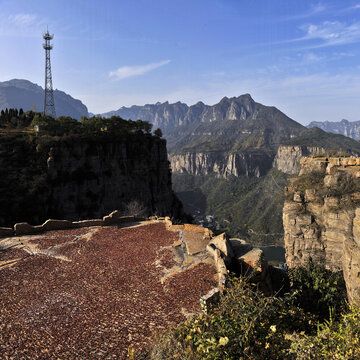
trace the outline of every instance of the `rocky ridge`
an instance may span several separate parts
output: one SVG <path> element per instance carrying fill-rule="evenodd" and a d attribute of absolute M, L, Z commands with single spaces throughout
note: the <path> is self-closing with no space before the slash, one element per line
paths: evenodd
<path fill-rule="evenodd" d="M 346 284 L 350 301 L 360 303 L 360 226 L 360 158 L 356 157 L 339 158 L 335 157 L 321 157 L 315 158 L 303 157 L 300 161 L 301 168 L 299 177 L 293 179 L 291 185 L 286 188 L 283 215 L 284 235 L 286 254 L 286 262 L 289 268 L 304 265 L 310 260 L 322 262 L 327 268 L 335 271 L 342 270 Z"/>
<path fill-rule="evenodd" d="M 311 128 L 303 131 L 299 136 L 285 142 L 278 147 L 276 155 L 274 159 L 273 166 L 287 174 L 298 174 L 300 170 L 300 159 L 304 156 L 345 156 L 353 155 L 358 156 L 360 153 L 360 144 L 359 142 L 341 135 L 326 132 L 318 128 Z"/>
<path fill-rule="evenodd" d="M 336 122 L 331 122 L 327 121 L 323 122 L 313 121 L 306 127 L 310 128 L 317 127 L 325 131 L 343 135 L 352 138 L 356 140 L 360 140 L 360 121 L 353 121 L 351 122 L 345 119 L 340 120 L 342 121 Z"/>

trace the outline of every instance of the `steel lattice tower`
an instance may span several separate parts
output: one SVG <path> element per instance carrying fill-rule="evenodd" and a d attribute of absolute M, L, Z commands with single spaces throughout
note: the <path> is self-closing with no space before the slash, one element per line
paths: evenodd
<path fill-rule="evenodd" d="M 53 39 L 54 35 L 50 35 L 49 31 L 48 31 L 42 35 L 45 41 L 43 44 L 43 48 L 45 49 L 46 58 L 45 73 L 45 84 L 44 107 L 44 115 L 51 115 L 55 120 L 56 116 L 55 107 L 53 92 L 52 78 L 51 69 L 50 54 L 50 50 L 54 47 L 49 41 Z"/>

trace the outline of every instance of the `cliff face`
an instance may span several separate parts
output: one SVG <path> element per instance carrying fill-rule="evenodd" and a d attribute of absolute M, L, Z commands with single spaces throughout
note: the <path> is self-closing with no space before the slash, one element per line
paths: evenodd
<path fill-rule="evenodd" d="M 191 152 L 183 154 L 174 154 L 169 156 L 172 170 L 175 173 L 185 173 L 193 175 L 204 175 L 215 174 L 216 176 L 226 178 L 232 175 L 237 177 L 241 175 L 245 175 L 251 177 L 259 177 L 265 174 L 271 167 L 271 157 L 262 152 L 244 153 L 237 153 L 227 154 L 220 152 L 211 152 L 207 153 L 199 152 Z"/>
<path fill-rule="evenodd" d="M 3 140 L 0 144 L 0 160 L 1 188 L 0 195 L 3 205 L 0 210 L 0 225 L 11 225 L 16 222 L 25 221 L 37 224 L 48 218 L 75 220 L 86 218 L 101 217 L 116 209 L 125 210 L 129 202 L 136 201 L 141 209 L 145 209 L 145 214 L 178 214 L 181 205 L 171 190 L 171 175 L 168 161 L 165 141 L 151 136 L 141 135 L 120 139 L 84 139 L 78 138 L 74 141 L 41 141 L 37 139 L 24 137 L 8 143 Z M 14 146 L 10 152 L 9 145 Z"/>
<path fill-rule="evenodd" d="M 303 156 L 316 155 L 322 155 L 326 154 L 326 149 L 319 147 L 295 146 L 291 146 L 281 145 L 278 149 L 276 155 L 274 159 L 273 166 L 279 170 L 287 174 L 299 174 L 300 170 L 300 160 Z"/>
<path fill-rule="evenodd" d="M 343 270 L 350 301 L 360 303 L 360 297 L 360 158 L 310 158 L 304 157 L 300 162 L 301 167 L 300 176 L 292 180 L 292 185 L 286 188 L 283 215 L 284 235 L 286 254 L 286 260 L 288 267 L 301 266 L 311 259 L 322 263 L 332 270 Z"/>

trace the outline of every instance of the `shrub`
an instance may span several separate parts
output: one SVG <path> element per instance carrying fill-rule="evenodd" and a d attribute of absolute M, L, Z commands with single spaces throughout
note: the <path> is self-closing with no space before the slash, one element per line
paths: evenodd
<path fill-rule="evenodd" d="M 318 173 L 319 172 L 315 172 L 308 174 L 304 174 L 300 176 L 293 179 L 292 182 L 292 187 L 293 185 L 295 191 L 300 191 L 304 192 L 307 189 L 318 189 L 323 187 L 324 174 Z"/>
<path fill-rule="evenodd" d="M 333 312 L 338 315 L 345 305 L 346 295 L 346 290 L 345 283 L 342 272 L 333 272 L 327 269 L 322 265 L 309 261 L 307 265 L 303 267 L 299 267 L 289 270 L 289 276 L 292 283 L 293 294 L 295 298 L 296 304 L 307 312 L 310 312 L 317 316 L 320 320 L 328 319 L 330 314 L 328 309 L 332 309 Z"/>
<path fill-rule="evenodd" d="M 160 338 L 148 355 L 147 359 L 237 359 L 241 358 L 256 359 L 287 359 L 291 341 L 291 334 L 296 330 L 307 332 L 313 328 L 314 320 L 312 316 L 305 313 L 294 305 L 291 297 L 282 298 L 266 297 L 260 293 L 252 290 L 251 286 L 242 279 L 233 279 L 230 286 L 222 297 L 218 306 L 207 313 L 196 315 L 190 320 L 178 326 L 170 332 Z"/>
<path fill-rule="evenodd" d="M 311 359 L 340 359 L 344 360 L 355 359 L 360 359 L 360 305 L 354 305 L 348 307 L 347 311 L 342 314 L 338 322 L 331 316 L 329 320 L 319 326 L 318 332 L 315 336 L 299 335 L 293 341 L 290 352 L 292 354 L 296 354 L 296 359 L 300 360 Z"/>
<path fill-rule="evenodd" d="M 137 200 L 133 200 L 126 204 L 126 205 L 124 213 L 126 215 L 141 216 L 146 214 L 147 213 L 147 209 L 142 203 Z"/>

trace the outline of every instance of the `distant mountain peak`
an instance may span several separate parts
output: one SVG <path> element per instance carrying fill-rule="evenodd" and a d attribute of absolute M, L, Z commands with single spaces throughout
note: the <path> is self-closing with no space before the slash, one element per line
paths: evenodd
<path fill-rule="evenodd" d="M 36 111 L 42 111 L 44 102 L 44 89 L 40 86 L 28 80 L 22 79 L 11 79 L 11 80 L 0 82 L 0 109 L 11 108 L 21 108 L 25 111 L 32 109 L 34 105 Z M 56 89 L 54 92 L 54 99 L 57 116 L 65 115 L 80 120 L 81 116 L 88 116 L 88 109 L 81 101 L 74 98 L 62 91 Z"/>
<path fill-rule="evenodd" d="M 226 133 L 225 139 L 235 136 L 239 139 L 261 129 L 265 132 L 263 136 L 259 135 L 259 138 L 263 137 L 265 142 L 271 138 L 270 142 L 278 141 L 277 137 L 269 134 L 278 129 L 293 136 L 302 126 L 289 118 L 279 110 L 273 107 L 265 106 L 254 101 L 250 94 L 247 93 L 236 97 L 230 97 L 224 96 L 217 104 L 211 105 L 207 105 L 200 101 L 193 105 L 189 106 L 179 101 L 175 103 L 166 102 L 143 106 L 123 107 L 116 111 L 109 112 L 101 115 L 108 117 L 116 115 L 126 119 L 140 119 L 148 121 L 152 123 L 154 128 L 161 128 L 164 134 L 168 139 L 169 150 L 172 146 L 170 139 L 170 135 L 183 139 L 182 141 L 209 136 L 213 139 Z M 186 139 L 181 136 L 186 133 Z"/>
<path fill-rule="evenodd" d="M 12 86 L 18 88 L 26 89 L 30 89 L 38 91 L 43 91 L 43 88 L 37 84 L 31 82 L 31 81 L 24 79 L 11 79 L 11 80 L 0 82 L 0 87 L 7 87 Z"/>
<path fill-rule="evenodd" d="M 349 121 L 345 119 L 340 120 L 342 121 L 335 122 L 323 121 L 325 122 L 315 121 L 312 122 L 306 127 L 309 128 L 317 127 L 325 131 L 337 134 L 345 135 L 346 136 L 352 138 L 356 140 L 360 140 L 360 121 Z"/>

